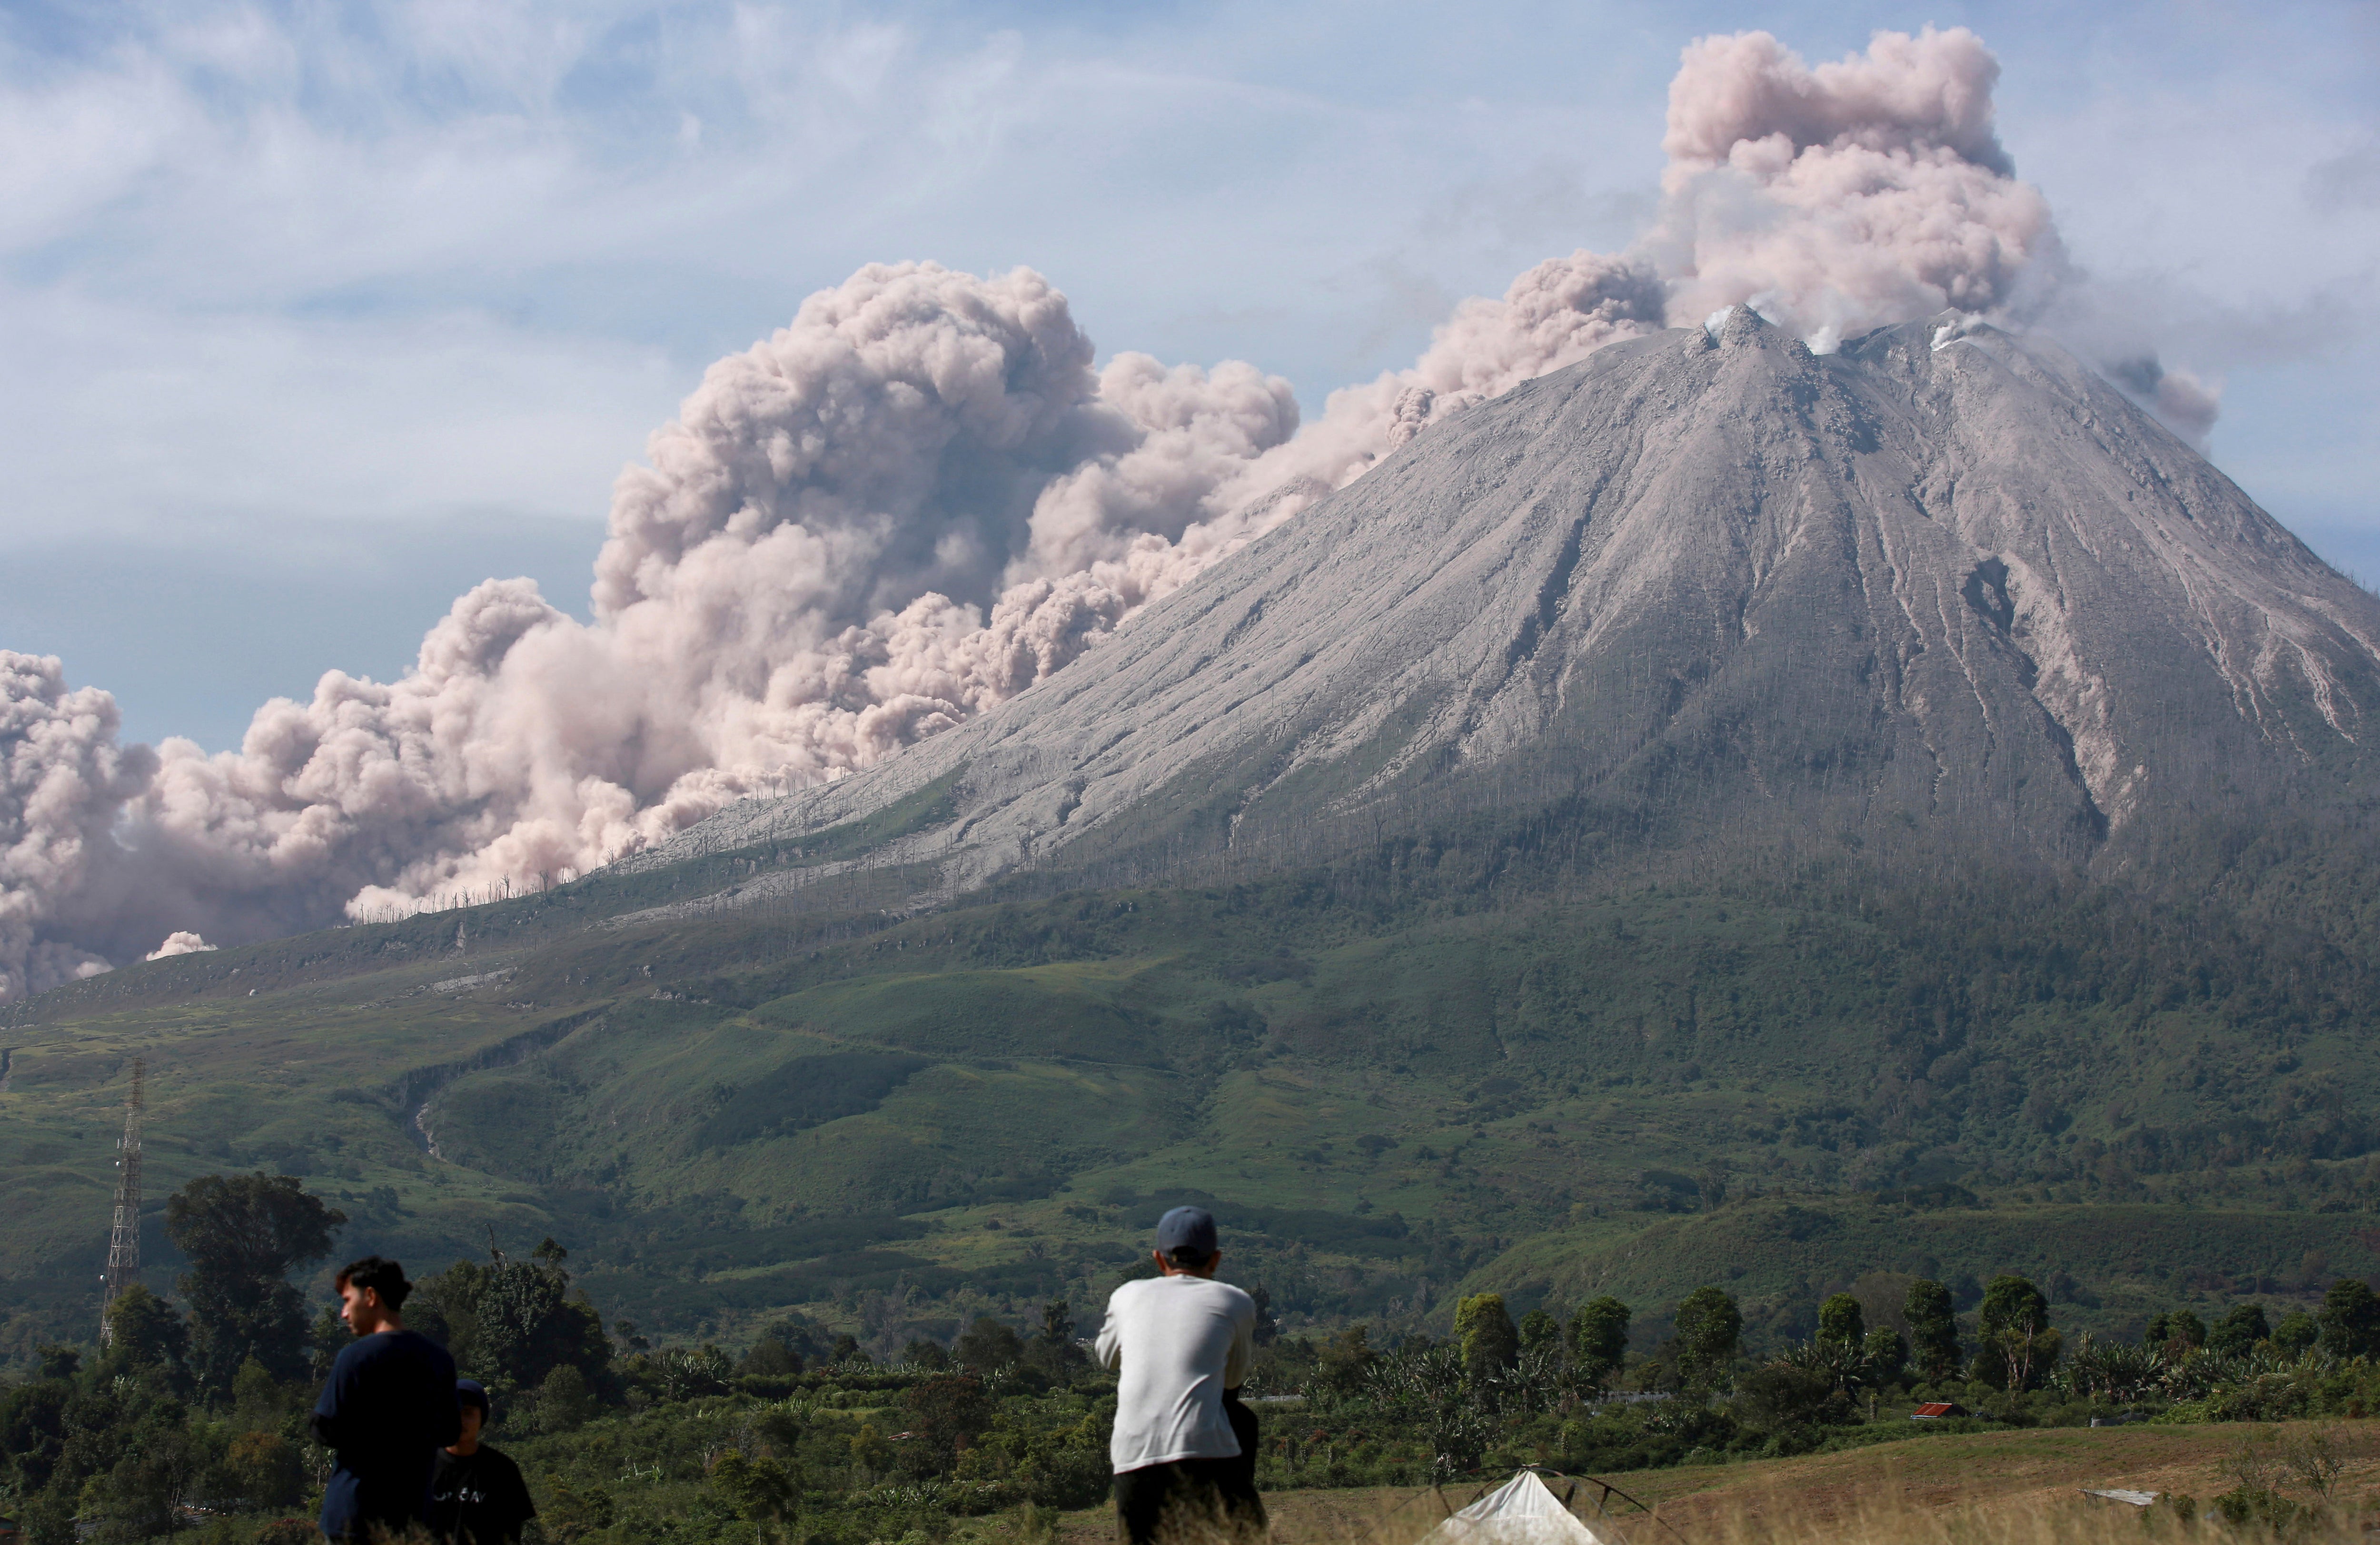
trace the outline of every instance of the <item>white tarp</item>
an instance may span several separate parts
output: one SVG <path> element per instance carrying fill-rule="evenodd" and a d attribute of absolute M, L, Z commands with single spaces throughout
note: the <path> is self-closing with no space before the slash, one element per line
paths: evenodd
<path fill-rule="evenodd" d="M 1536 1473 L 1524 1470 L 1511 1481 L 1447 1518 L 1426 1539 L 1426 1545 L 1607 1545 L 1601 1537 L 1568 1511 Z"/>

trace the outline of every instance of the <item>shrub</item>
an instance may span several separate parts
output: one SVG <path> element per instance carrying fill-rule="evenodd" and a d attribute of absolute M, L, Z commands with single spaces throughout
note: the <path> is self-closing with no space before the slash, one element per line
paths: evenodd
<path fill-rule="evenodd" d="M 1852 1405 L 1834 1379 L 1821 1369 L 1794 1367 L 1778 1361 L 1752 1370 L 1737 1379 L 1736 1414 L 1750 1427 L 1772 1433 L 1797 1427 L 1844 1422 L 1852 1418 Z"/>
<path fill-rule="evenodd" d="M 305 1461 L 297 1449 L 277 1433 L 257 1431 L 241 1434 L 231 1441 L 225 1458 L 225 1469 L 239 1496 L 255 1507 L 277 1507 L 294 1504 L 304 1499 L 307 1483 Z"/>

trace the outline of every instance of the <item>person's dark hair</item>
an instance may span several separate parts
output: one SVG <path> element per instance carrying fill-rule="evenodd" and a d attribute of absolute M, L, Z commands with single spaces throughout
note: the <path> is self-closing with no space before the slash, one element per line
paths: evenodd
<path fill-rule="evenodd" d="M 483 1426 L 492 1423 L 492 1415 L 490 1398 L 483 1384 L 476 1380 L 457 1380 L 456 1389 L 458 1406 L 475 1406 L 481 1414 Z"/>
<path fill-rule="evenodd" d="M 349 1263 L 337 1272 L 336 1285 L 343 1290 L 350 1286 L 376 1292 L 382 1303 L 392 1311 L 399 1311 L 412 1286 L 406 1277 L 399 1262 L 374 1254 Z"/>

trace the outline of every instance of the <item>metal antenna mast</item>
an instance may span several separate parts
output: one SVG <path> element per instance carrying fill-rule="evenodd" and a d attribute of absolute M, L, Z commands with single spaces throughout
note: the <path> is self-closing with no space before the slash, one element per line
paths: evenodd
<path fill-rule="evenodd" d="M 101 1344 L 106 1345 L 112 1333 L 106 1313 L 118 1296 L 136 1281 L 140 1269 L 140 1214 L 141 1200 L 141 1123 L 145 1101 L 145 1059 L 135 1058 L 130 1090 L 127 1099 L 124 1134 L 119 1143 L 120 1153 L 108 1259 L 104 1279 Z"/>

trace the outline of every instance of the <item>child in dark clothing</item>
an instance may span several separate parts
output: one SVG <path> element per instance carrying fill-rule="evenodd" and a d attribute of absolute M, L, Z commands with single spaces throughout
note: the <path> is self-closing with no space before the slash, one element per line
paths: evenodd
<path fill-rule="evenodd" d="M 439 1452 L 432 1479 L 431 1521 L 433 1537 L 442 1545 L 517 1545 L 528 1521 L 537 1513 L 517 1466 L 501 1452 L 479 1441 L 492 1412 L 485 1388 L 474 1380 L 456 1383 L 460 1432 L 456 1442 Z"/>
<path fill-rule="evenodd" d="M 358 1339 L 339 1353 L 310 1421 L 316 1439 L 335 1451 L 336 1464 L 327 1487 L 318 1527 L 333 1541 L 361 1541 L 400 1532 L 427 1519 L 431 1466 L 440 1449 L 458 1433 L 453 1360 L 437 1344 L 403 1327 L 399 1310 L 411 1287 L 398 1263 L 373 1255 L 347 1265 L 337 1276 L 344 1319 Z"/>

